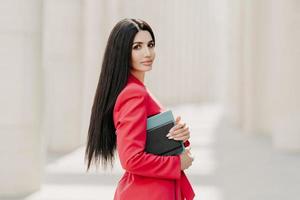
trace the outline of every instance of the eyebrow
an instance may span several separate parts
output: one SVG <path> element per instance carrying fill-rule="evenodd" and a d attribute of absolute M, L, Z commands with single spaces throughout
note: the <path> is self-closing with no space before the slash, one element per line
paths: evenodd
<path fill-rule="evenodd" d="M 142 44 L 144 42 L 141 42 L 137 41 L 139 42 L 135 42 L 132 44 Z M 152 40 L 151 40 L 148 42 L 147 43 L 151 42 L 155 42 Z"/>

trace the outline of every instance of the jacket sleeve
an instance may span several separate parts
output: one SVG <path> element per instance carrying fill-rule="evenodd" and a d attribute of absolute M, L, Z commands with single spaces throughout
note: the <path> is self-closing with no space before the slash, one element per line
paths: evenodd
<path fill-rule="evenodd" d="M 121 165 L 126 170 L 134 174 L 150 177 L 172 179 L 180 179 L 181 174 L 180 157 L 179 155 L 173 156 L 160 156 L 151 154 L 144 152 L 146 141 L 146 128 L 147 118 L 146 101 L 147 95 L 139 91 L 130 91 L 124 93 L 121 97 L 117 99 L 114 111 L 114 121 L 116 129 L 117 139 L 117 149 Z"/>

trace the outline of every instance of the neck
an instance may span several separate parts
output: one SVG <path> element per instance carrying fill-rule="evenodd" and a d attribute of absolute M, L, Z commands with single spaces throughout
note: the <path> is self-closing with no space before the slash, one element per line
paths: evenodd
<path fill-rule="evenodd" d="M 144 83 L 144 80 L 145 72 L 135 71 L 131 70 L 131 73 L 139 80 L 143 83 Z"/>

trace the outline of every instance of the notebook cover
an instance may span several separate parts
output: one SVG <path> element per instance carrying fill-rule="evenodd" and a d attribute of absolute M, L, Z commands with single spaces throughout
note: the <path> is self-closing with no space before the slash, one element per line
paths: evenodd
<path fill-rule="evenodd" d="M 184 146 L 182 141 L 177 141 L 172 139 L 168 139 L 166 136 L 171 128 L 175 125 L 175 121 L 171 110 L 167 110 L 167 111 L 160 113 L 157 114 L 148 118 L 147 121 L 147 134 L 146 147 L 145 151 L 152 154 L 168 156 L 173 155 L 177 155 L 182 153 L 184 149 Z"/>

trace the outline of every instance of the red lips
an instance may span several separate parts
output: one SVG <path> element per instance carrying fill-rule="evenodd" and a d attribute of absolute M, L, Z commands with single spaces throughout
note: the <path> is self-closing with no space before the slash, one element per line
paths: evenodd
<path fill-rule="evenodd" d="M 150 60 L 142 62 L 142 64 L 149 65 L 153 64 L 152 63 L 152 62 L 153 61 Z"/>

